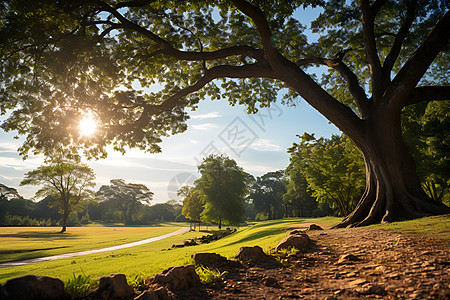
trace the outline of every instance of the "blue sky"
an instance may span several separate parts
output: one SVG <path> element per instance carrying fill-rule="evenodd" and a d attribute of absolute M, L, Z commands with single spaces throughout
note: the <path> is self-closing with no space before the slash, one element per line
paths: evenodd
<path fill-rule="evenodd" d="M 206 155 L 221 153 L 233 158 L 246 171 L 257 177 L 267 172 L 286 168 L 290 158 L 286 151 L 298 139 L 295 135 L 313 131 L 318 136 L 329 137 L 333 134 L 339 134 L 338 129 L 302 100 L 296 107 L 288 107 L 276 102 L 271 108 L 264 108 L 254 115 L 247 115 L 243 106 L 231 106 L 225 101 L 217 101 L 203 100 L 196 111 L 191 113 L 191 118 L 188 122 L 188 130 L 184 133 L 164 138 L 162 146 L 162 153 L 152 154 L 132 148 L 124 155 L 111 150 L 107 159 L 86 161 L 88 165 L 93 168 L 96 174 L 97 188 L 115 178 L 122 178 L 129 182 L 146 184 L 155 194 L 153 203 L 162 202 L 175 198 L 176 191 L 182 184 L 190 183 L 198 177 L 196 166 Z M 30 199 L 38 188 L 30 186 L 20 187 L 19 184 L 26 172 L 31 170 L 43 163 L 43 156 L 31 156 L 25 161 L 20 158 L 16 151 L 21 141 L 13 139 L 14 134 L 0 131 L 0 182 L 18 189 L 21 195 Z"/>

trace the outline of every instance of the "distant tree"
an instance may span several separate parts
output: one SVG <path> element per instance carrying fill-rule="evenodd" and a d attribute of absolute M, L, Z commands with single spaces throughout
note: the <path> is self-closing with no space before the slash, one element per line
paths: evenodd
<path fill-rule="evenodd" d="M 0 198 L 4 198 L 8 199 L 15 198 L 21 198 L 21 197 L 18 192 L 17 189 L 10 187 L 7 186 L 1 183 L 0 184 Z"/>
<path fill-rule="evenodd" d="M 364 162 L 362 157 L 357 149 L 347 137 L 334 136 L 330 139 L 321 138 L 317 139 L 313 135 L 305 133 L 301 138 L 300 143 L 295 143 L 288 151 L 291 155 L 291 159 L 290 168 L 294 167 L 301 172 L 306 180 L 310 194 L 320 202 L 325 202 L 329 204 L 331 208 L 338 210 L 341 216 L 347 215 L 355 208 L 365 184 L 364 167 Z"/>
<path fill-rule="evenodd" d="M 196 181 L 196 188 L 204 198 L 205 204 L 203 212 L 201 214 L 201 220 L 207 222 L 217 222 L 220 230 L 222 224 L 235 224 L 240 222 L 244 213 L 244 198 L 248 190 L 248 183 L 250 176 L 248 173 L 244 172 L 242 168 L 238 166 L 234 160 L 224 156 L 211 155 L 204 159 L 202 163 L 197 167 L 202 177 Z"/>
<path fill-rule="evenodd" d="M 146 212 L 144 217 L 144 221 L 148 222 L 157 221 L 174 221 L 176 216 L 175 213 L 173 206 L 167 203 L 159 203 L 153 205 L 149 207 L 147 207 Z"/>
<path fill-rule="evenodd" d="M 199 190 L 194 187 L 190 186 L 183 186 L 178 190 L 177 195 L 183 197 L 182 215 L 191 221 L 196 222 L 200 222 L 200 218 L 204 208 L 204 200 Z"/>
<path fill-rule="evenodd" d="M 35 197 L 50 197 L 55 201 L 50 205 L 58 207 L 60 212 L 63 216 L 61 233 L 66 231 L 67 221 L 70 214 L 80 208 L 92 198 L 94 192 L 90 189 L 95 186 L 94 180 L 95 176 L 94 172 L 88 165 L 81 164 L 79 160 L 75 158 L 69 159 L 57 155 L 46 160 L 46 165 L 41 166 L 34 170 L 26 173 L 20 185 L 44 185 L 36 192 Z"/>
<path fill-rule="evenodd" d="M 170 205 L 173 209 L 175 216 L 176 217 L 180 215 L 182 211 L 182 203 L 180 203 L 180 201 L 173 199 L 171 199 L 164 203 Z"/>
<path fill-rule="evenodd" d="M 288 179 L 286 186 L 286 192 L 283 196 L 283 204 L 285 217 L 310 217 L 315 216 L 315 210 L 318 208 L 316 199 L 312 197 L 310 192 L 308 192 L 308 185 L 305 177 L 298 163 L 294 163 L 293 160 L 297 159 L 297 157 L 291 156 L 291 161 L 285 172 Z"/>
<path fill-rule="evenodd" d="M 249 198 L 253 203 L 256 214 L 262 215 L 266 217 L 270 220 L 283 217 L 283 195 L 286 193 L 284 175 L 284 171 L 280 170 L 275 172 L 269 172 L 257 178 L 251 188 L 251 192 Z"/>
<path fill-rule="evenodd" d="M 138 207 L 143 204 L 149 204 L 153 198 L 154 193 L 143 184 L 126 183 L 123 179 L 114 179 L 110 181 L 111 185 L 102 185 L 96 195 L 97 199 L 100 201 L 107 201 L 112 209 L 115 209 L 120 211 L 125 224 L 130 224 L 133 220 L 133 215 Z"/>

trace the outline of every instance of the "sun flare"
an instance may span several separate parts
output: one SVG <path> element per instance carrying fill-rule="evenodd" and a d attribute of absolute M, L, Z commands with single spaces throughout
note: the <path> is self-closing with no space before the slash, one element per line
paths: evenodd
<path fill-rule="evenodd" d="M 80 121 L 79 126 L 80 134 L 87 137 L 91 136 L 95 133 L 97 126 L 97 124 L 92 114 L 88 114 Z"/>

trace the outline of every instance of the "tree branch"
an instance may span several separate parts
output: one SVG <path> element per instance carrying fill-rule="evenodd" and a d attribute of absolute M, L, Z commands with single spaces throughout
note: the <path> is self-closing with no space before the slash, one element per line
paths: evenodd
<path fill-rule="evenodd" d="M 450 9 L 438 22 L 425 39 L 424 41 L 408 60 L 393 80 L 392 83 L 386 91 L 384 98 L 384 101 L 388 102 L 399 109 L 408 104 L 411 93 L 414 89 L 436 57 L 447 45 L 450 38 L 450 16 Z M 390 100 L 395 98 L 395 102 Z"/>
<path fill-rule="evenodd" d="M 385 76 L 389 76 L 390 73 L 397 59 L 401 49 L 402 44 L 406 37 L 408 33 L 415 18 L 416 5 L 416 1 L 410 1 L 407 9 L 407 14 L 405 20 L 399 30 L 394 40 L 391 50 L 387 56 L 384 62 L 383 67 L 383 71 Z"/>
<path fill-rule="evenodd" d="M 385 1 L 386 0 L 377 0 L 371 8 L 370 5 L 369 0 L 360 0 L 360 6 L 362 14 L 363 35 L 366 53 L 373 84 L 372 88 L 373 94 L 375 100 L 380 99 L 384 91 L 384 83 L 381 64 L 379 58 L 376 45 L 376 41 L 374 31 L 374 23 L 376 14 L 378 13 Z"/>
<path fill-rule="evenodd" d="M 181 51 L 172 47 L 169 42 L 168 42 L 152 32 L 130 21 L 121 14 L 115 9 L 101 0 L 95 0 L 95 2 L 102 10 L 110 13 L 122 23 L 121 28 L 133 30 L 140 33 L 162 47 L 161 49 L 157 50 L 158 54 L 163 53 L 179 60 L 188 60 L 192 61 L 199 60 L 213 60 L 236 55 L 239 56 L 248 56 L 258 60 L 264 60 L 263 51 L 249 46 L 235 46 L 210 52 L 203 52 Z M 153 56 L 155 52 L 150 55 Z"/>
<path fill-rule="evenodd" d="M 265 56 L 267 60 L 271 65 L 272 67 L 276 67 L 282 60 L 282 56 L 274 46 L 272 34 L 267 21 L 261 9 L 258 7 L 247 2 L 243 0 L 231 0 L 232 3 L 243 13 L 247 16 L 252 19 L 256 26 L 258 32 L 261 38 Z"/>
<path fill-rule="evenodd" d="M 406 105 L 410 105 L 418 103 L 422 101 L 434 101 L 432 100 L 443 101 L 450 100 L 450 86 L 425 86 L 421 87 L 416 87 L 412 92 L 411 96 L 406 104 Z"/>
<path fill-rule="evenodd" d="M 363 118 L 367 116 L 369 109 L 370 103 L 365 93 L 364 89 L 360 85 L 357 77 L 348 66 L 339 59 L 327 59 L 316 57 L 304 59 L 298 61 L 296 65 L 317 64 L 324 65 L 334 69 L 342 76 L 347 83 L 351 94 L 353 98 L 354 98 Z"/>
<path fill-rule="evenodd" d="M 143 112 L 138 120 L 130 124 L 113 126 L 120 131 L 124 129 L 127 131 L 137 128 L 145 127 L 148 123 L 153 115 L 157 115 L 163 112 L 172 110 L 176 107 L 180 99 L 190 94 L 199 90 L 214 79 L 221 78 L 246 78 L 253 77 L 276 78 L 270 67 L 265 63 L 256 63 L 242 66 L 235 66 L 227 65 L 217 66 L 207 70 L 204 75 L 197 82 L 192 85 L 180 90 L 168 98 L 158 105 L 146 105 Z"/>

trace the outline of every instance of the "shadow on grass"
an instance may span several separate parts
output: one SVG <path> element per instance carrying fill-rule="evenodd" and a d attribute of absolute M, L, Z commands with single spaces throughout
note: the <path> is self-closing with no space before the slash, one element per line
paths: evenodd
<path fill-rule="evenodd" d="M 69 232 L 62 233 L 58 231 L 52 232 L 40 232 L 30 231 L 28 232 L 23 232 L 8 234 L 0 234 L 0 238 L 25 238 L 46 239 L 50 239 L 54 238 L 63 239 L 72 239 L 77 238 L 80 236 Z"/>
<path fill-rule="evenodd" d="M 242 243 L 244 243 L 259 239 L 263 237 L 278 234 L 284 232 L 284 229 L 276 228 L 269 228 L 271 229 L 262 230 L 254 234 L 246 236 L 242 238 L 228 244 L 226 245 L 232 245 Z"/>

